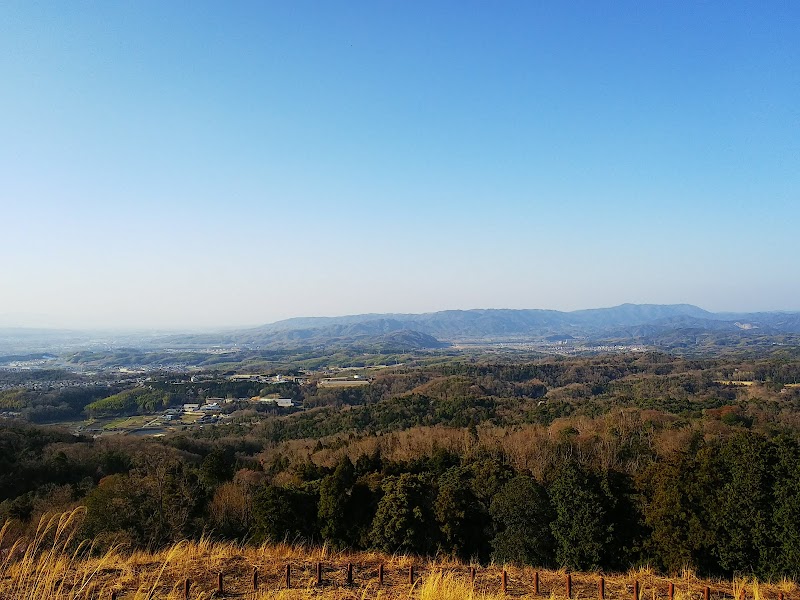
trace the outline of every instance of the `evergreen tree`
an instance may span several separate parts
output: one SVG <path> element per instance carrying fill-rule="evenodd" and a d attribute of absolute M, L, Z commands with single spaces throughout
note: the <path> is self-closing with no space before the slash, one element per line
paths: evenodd
<path fill-rule="evenodd" d="M 772 445 L 761 436 L 747 434 L 737 436 L 727 441 L 715 455 L 716 471 L 724 482 L 717 490 L 716 499 L 709 507 L 715 539 L 714 552 L 718 561 L 718 568 L 729 575 L 738 572 L 754 573 L 760 576 L 769 575 L 772 570 L 776 557 L 772 547 L 771 501 L 770 494 L 772 485 L 770 465 L 774 462 Z"/>
<path fill-rule="evenodd" d="M 473 490 L 470 470 L 463 467 L 453 467 L 444 473 L 438 480 L 438 491 L 433 510 L 442 535 L 442 547 L 446 552 L 463 559 L 474 557 L 486 557 L 486 537 L 484 530 L 489 518 L 486 509 L 476 496 Z"/>
<path fill-rule="evenodd" d="M 773 568 L 774 573 L 796 579 L 800 576 L 800 520 L 798 516 L 800 512 L 800 446 L 796 440 L 782 438 L 775 441 L 774 480 L 772 494 L 773 505 L 771 514 L 777 549 L 777 554 Z"/>
<path fill-rule="evenodd" d="M 235 467 L 236 459 L 233 450 L 229 448 L 215 447 L 203 460 L 200 467 L 200 478 L 202 483 L 207 487 L 212 488 L 232 479 L 235 471 Z"/>
<path fill-rule="evenodd" d="M 491 543 L 493 548 L 492 559 L 499 563 L 513 563 L 521 565 L 550 566 L 553 561 L 554 541 L 550 526 L 554 516 L 550 501 L 544 488 L 531 478 L 526 476 L 517 476 L 506 484 L 491 502 L 490 512 L 497 531 Z"/>
<path fill-rule="evenodd" d="M 316 521 L 313 517 L 316 513 L 317 497 L 309 491 L 303 489 L 287 488 L 271 485 L 265 485 L 256 492 L 253 503 L 254 540 L 258 542 L 269 541 L 273 542 L 302 540 L 307 541 L 313 539 L 317 531 Z"/>
<path fill-rule="evenodd" d="M 556 542 L 556 560 L 560 566 L 577 570 L 595 570 L 606 565 L 603 560 L 612 539 L 612 529 L 608 521 L 604 495 L 597 479 L 585 471 L 576 462 L 568 462 L 562 467 L 549 489 L 549 493 L 556 517 L 550 526 Z"/>
<path fill-rule="evenodd" d="M 413 553 L 424 553 L 432 550 L 435 546 L 436 541 L 434 533 L 437 529 L 431 512 L 428 487 L 420 476 L 404 473 L 397 477 L 386 478 L 383 487 L 384 495 L 380 501 L 371 528 L 371 540 L 373 545 L 388 553 L 404 552 Z"/>
<path fill-rule="evenodd" d="M 648 558 L 667 571 L 675 573 L 687 565 L 704 573 L 717 572 L 715 552 L 716 538 L 712 524 L 711 512 L 717 499 L 715 494 L 722 484 L 718 474 L 718 465 L 715 461 L 716 449 L 704 444 L 687 452 L 673 455 L 653 465 L 644 472 L 641 478 L 640 488 L 644 491 L 644 517 L 650 533 L 646 546 Z"/>
<path fill-rule="evenodd" d="M 351 498 L 354 482 L 354 467 L 347 455 L 343 456 L 333 474 L 325 477 L 320 485 L 320 494 L 318 508 L 318 515 L 321 537 L 337 549 L 342 549 L 352 545 L 352 535 L 351 528 L 353 521 L 351 506 Z"/>

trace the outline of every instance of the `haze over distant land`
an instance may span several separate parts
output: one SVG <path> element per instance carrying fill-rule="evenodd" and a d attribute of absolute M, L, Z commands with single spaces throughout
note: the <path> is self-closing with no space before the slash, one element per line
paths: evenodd
<path fill-rule="evenodd" d="M 144 331 L 86 331 L 0 328 L 0 356 L 38 352 L 60 353 L 87 348 L 105 354 L 123 348 L 129 361 L 131 349 L 149 350 L 168 349 L 197 350 L 202 356 L 219 351 L 239 353 L 242 357 L 271 351 L 312 352 L 344 350 L 351 353 L 424 351 L 461 346 L 483 346 L 509 343 L 546 351 L 565 350 L 576 352 L 624 347 L 630 350 L 656 349 L 702 354 L 746 348 L 761 351 L 800 345 L 800 312 L 714 313 L 689 304 L 664 305 L 625 304 L 615 307 L 573 311 L 492 309 L 452 310 L 419 314 L 363 314 L 338 317 L 297 317 L 255 327 L 191 333 Z M 147 360 L 163 364 L 169 361 L 198 360 L 197 356 L 174 355 L 166 357 L 160 354 Z"/>
<path fill-rule="evenodd" d="M 237 322 L 236 315 L 231 315 L 229 320 L 220 326 L 196 326 L 186 325 L 182 327 L 172 324 L 158 325 L 161 321 L 157 318 L 151 323 L 135 326 L 107 323 L 59 321 L 54 317 L 39 315 L 0 315 L 0 335 L 16 329 L 28 333 L 34 333 L 38 330 L 73 332 L 102 333 L 119 332 L 136 336 L 140 335 L 178 333 L 207 333 L 212 335 L 221 331 L 229 331 L 239 328 L 246 333 L 252 329 L 281 330 L 310 326 L 316 328 L 324 325 L 360 322 L 372 322 L 383 319 L 401 318 L 416 321 L 428 319 L 435 320 L 442 315 L 462 314 L 466 315 L 483 314 L 505 315 L 528 314 L 558 314 L 567 319 L 572 315 L 583 316 L 593 314 L 622 314 L 624 323 L 630 316 L 636 323 L 679 315 L 714 320 L 734 321 L 738 318 L 748 318 L 787 315 L 797 316 L 800 311 L 783 310 L 763 311 L 736 310 L 732 311 L 707 311 L 691 304 L 683 303 L 673 305 L 659 304 L 637 304 L 625 303 L 613 307 L 603 308 L 599 307 L 583 308 L 565 311 L 551 308 L 523 309 L 506 308 L 462 309 L 456 308 L 415 313 L 410 311 L 403 311 L 395 313 L 377 312 L 337 315 L 293 315 L 285 319 L 263 320 L 257 323 Z"/>
<path fill-rule="evenodd" d="M 478 307 L 577 309 L 633 302 L 692 303 L 713 311 L 799 310 L 800 290 L 797 235 L 800 219 L 800 35 L 800 3 L 684 2 L 553 2 L 315 3 L 180 4 L 155 2 L 89 4 L 8 2 L 0 6 L 0 259 L 0 326 L 185 329 L 253 326 L 299 315 L 418 313 Z"/>

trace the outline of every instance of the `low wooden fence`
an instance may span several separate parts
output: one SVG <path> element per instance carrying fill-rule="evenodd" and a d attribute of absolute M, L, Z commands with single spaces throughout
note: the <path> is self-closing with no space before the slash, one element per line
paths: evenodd
<path fill-rule="evenodd" d="M 279 581 L 264 579 L 257 567 L 253 569 L 251 580 L 245 585 L 253 592 L 257 592 L 261 589 L 293 589 L 293 564 L 287 564 L 282 569 L 282 576 Z M 324 563 L 318 561 L 315 565 L 315 576 L 314 585 L 318 587 L 329 587 L 354 586 L 354 564 L 348 563 L 344 569 L 344 583 L 325 578 L 326 573 L 341 573 L 342 567 L 325 567 Z M 394 585 L 385 578 L 385 564 L 379 564 L 376 569 L 361 568 L 362 574 L 367 570 L 370 577 L 360 580 L 359 584 L 375 583 L 379 586 Z M 552 588 L 546 593 L 542 592 L 540 584 L 540 572 L 534 571 L 532 579 L 526 582 L 528 588 L 532 585 L 533 596 L 559 596 L 558 589 Z M 394 582 L 404 579 L 407 584 L 412 585 L 420 580 L 413 564 L 399 574 L 395 572 L 392 578 Z M 503 594 L 512 594 L 510 577 L 504 568 L 499 575 L 496 590 Z M 213 595 L 222 598 L 226 593 L 226 575 L 219 571 L 216 576 L 216 588 Z M 564 577 L 563 588 L 564 598 L 573 599 L 573 575 L 568 573 Z M 597 578 L 597 600 L 607 600 L 605 578 L 601 576 Z M 728 594 L 719 591 L 714 594 L 716 599 L 746 600 L 746 590 L 742 588 L 737 599 Z M 642 600 L 639 581 L 633 581 L 630 592 L 630 600 Z M 183 582 L 183 598 L 189 600 L 193 588 L 193 581 L 187 578 Z M 669 581 L 666 586 L 666 600 L 675 600 L 675 584 Z M 474 587 L 479 572 L 476 567 L 470 567 L 466 574 Z M 712 589 L 705 585 L 702 589 L 702 600 L 711 600 Z M 110 600 L 118 600 L 123 596 L 121 591 L 111 591 Z M 774 597 L 778 600 L 788 600 L 781 591 Z M 770 600 L 763 592 L 757 600 Z M 443 571 L 455 572 L 452 568 Z M 240 596 L 241 592 L 232 595 Z M 213 572 L 208 575 L 213 578 Z M 625 600 L 620 597 L 615 600 Z"/>

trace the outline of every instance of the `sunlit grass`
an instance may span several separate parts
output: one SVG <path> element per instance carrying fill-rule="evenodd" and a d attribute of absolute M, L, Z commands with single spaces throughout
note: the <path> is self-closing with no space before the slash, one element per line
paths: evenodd
<path fill-rule="evenodd" d="M 491 600 L 503 598 L 502 594 L 476 591 L 471 583 L 450 573 L 445 573 L 440 570 L 432 573 L 419 584 L 414 586 L 410 596 L 422 600 Z"/>
<path fill-rule="evenodd" d="M 217 574 L 222 572 L 226 593 L 249 600 L 346 600 L 369 599 L 394 600 L 496 600 L 502 597 L 501 572 L 508 570 L 509 597 L 533 598 L 533 569 L 501 565 L 478 568 L 474 585 L 470 578 L 470 564 L 444 556 L 427 559 L 405 554 L 388 555 L 380 552 L 335 551 L 327 545 L 317 546 L 284 543 L 250 546 L 229 542 L 218 542 L 208 537 L 178 543 L 159 551 L 127 550 L 117 547 L 96 553 L 91 541 L 76 539 L 84 510 L 80 508 L 72 512 L 42 518 L 34 536 L 27 540 L 9 540 L 9 523 L 0 528 L 0 548 L 7 548 L 0 556 L 0 600 L 87 600 L 110 599 L 113 590 L 120 600 L 184 600 L 184 581 L 191 581 L 190 600 L 210 600 L 216 596 Z M 787 598 L 798 592 L 796 582 L 786 579 L 769 584 L 741 577 L 729 582 L 703 581 L 688 566 L 673 580 L 659 576 L 650 566 L 642 566 L 620 574 L 604 574 L 607 600 L 628 600 L 633 582 L 639 582 L 641 600 L 666 600 L 669 581 L 675 583 L 674 600 L 701 600 L 704 585 L 712 588 L 715 599 L 721 595 L 737 600 L 774 600 L 782 592 Z M 539 569 L 542 599 L 566 600 L 566 570 Z M 572 600 L 598 598 L 598 573 L 572 573 Z M 316 587 L 316 562 L 324 564 L 323 587 Z M 354 585 L 346 585 L 346 564 L 354 564 Z M 291 589 L 285 589 L 285 565 L 292 565 Z M 384 565 L 385 585 L 378 586 L 378 565 Z M 259 590 L 253 591 L 252 570 L 259 570 Z M 408 582 L 408 568 L 415 567 L 414 585 Z"/>
<path fill-rule="evenodd" d="M 733 591 L 732 595 L 734 600 L 745 600 L 747 589 L 747 585 L 748 581 L 746 578 L 742 578 L 734 577 L 732 584 Z"/>

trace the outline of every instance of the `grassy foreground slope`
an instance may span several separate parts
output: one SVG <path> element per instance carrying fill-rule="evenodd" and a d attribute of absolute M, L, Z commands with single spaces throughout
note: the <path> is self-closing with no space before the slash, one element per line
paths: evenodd
<path fill-rule="evenodd" d="M 206 538 L 196 542 L 182 542 L 157 552 L 113 550 L 97 555 L 91 551 L 91 542 L 74 539 L 83 509 L 42 519 L 35 538 L 8 543 L 6 526 L 0 532 L 0 597 L 4 600 L 90 600 L 106 598 L 184 600 L 186 580 L 190 581 L 189 599 L 194 600 L 217 598 L 342 600 L 367 598 L 436 600 L 534 598 L 534 568 L 500 565 L 477 568 L 475 582 L 471 582 L 470 565 L 444 558 L 428 559 L 404 555 L 334 552 L 325 547 L 312 548 L 285 544 L 270 544 L 257 547 L 214 542 Z M 761 600 L 795 597 L 799 591 L 795 583 L 787 580 L 765 584 L 752 580 L 700 580 L 687 570 L 674 579 L 661 578 L 648 569 L 639 569 L 626 574 L 605 574 L 605 598 L 611 599 L 632 599 L 634 584 L 638 582 L 641 600 L 667 599 L 669 583 L 674 583 L 674 600 L 700 600 L 707 585 L 712 599 L 727 598 Z M 539 597 L 566 599 L 566 571 L 539 570 Z M 598 598 L 599 573 L 571 573 L 572 599 Z M 316 585 L 317 562 L 323 565 L 323 585 Z M 291 588 L 286 587 L 286 565 L 291 565 Z M 507 590 L 504 594 L 501 585 L 503 571 L 507 572 Z M 384 573 L 383 585 L 378 585 L 378 571 L 383 564 Z M 347 565 L 352 564 L 352 585 L 347 582 Z M 258 570 L 258 590 L 254 590 L 253 570 Z M 409 568 L 413 566 L 415 583 L 409 583 Z M 223 592 L 219 593 L 219 573 L 223 579 Z"/>

